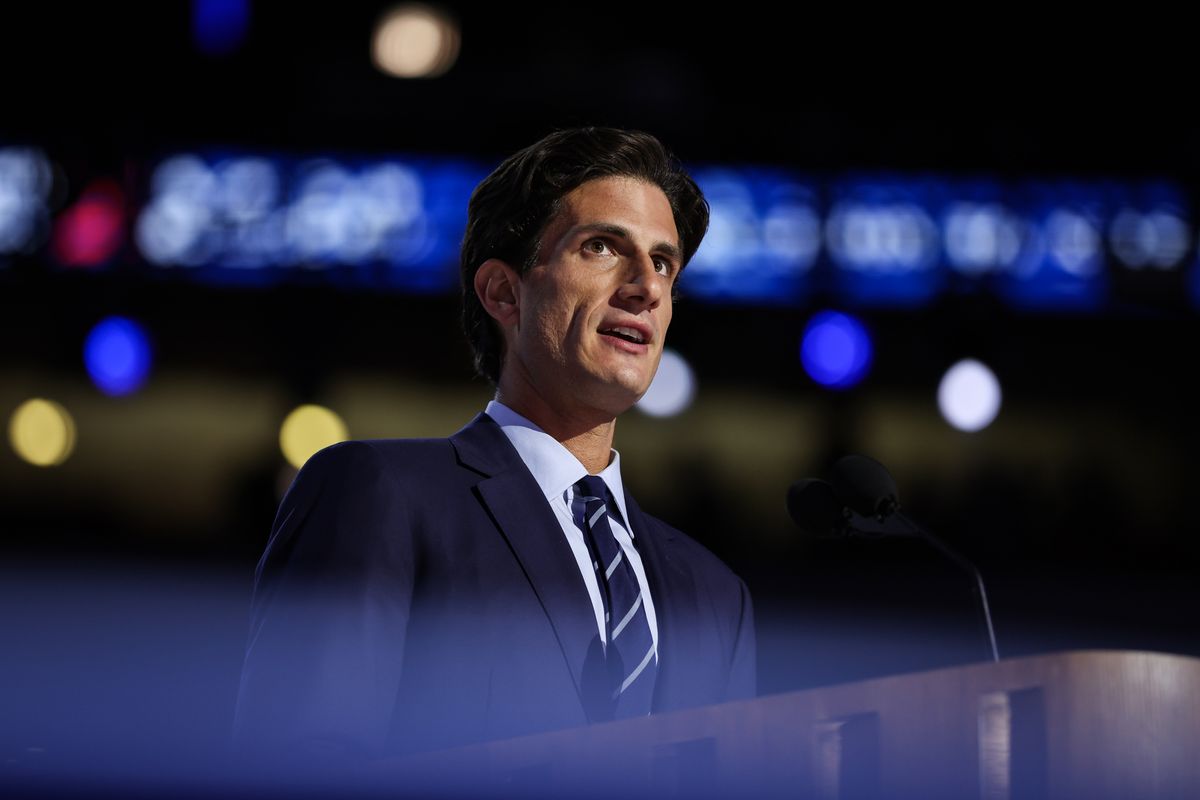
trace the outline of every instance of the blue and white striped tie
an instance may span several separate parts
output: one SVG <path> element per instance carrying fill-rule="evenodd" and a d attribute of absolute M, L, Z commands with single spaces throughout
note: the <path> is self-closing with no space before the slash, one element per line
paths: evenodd
<path fill-rule="evenodd" d="M 614 717 L 618 719 L 650 714 L 657 665 L 652 637 L 640 587 L 635 573 L 614 536 L 608 519 L 607 488 L 602 479 L 596 476 L 586 476 L 576 484 L 584 504 L 584 526 L 590 540 L 590 547 L 604 604 L 608 643 L 605 655 L 615 708 Z"/>

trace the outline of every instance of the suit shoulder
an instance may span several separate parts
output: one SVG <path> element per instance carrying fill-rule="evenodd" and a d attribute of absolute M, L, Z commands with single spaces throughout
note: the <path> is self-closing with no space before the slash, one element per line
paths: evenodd
<path fill-rule="evenodd" d="M 407 481 L 414 476 L 427 475 L 438 466 L 454 464 L 454 453 L 449 439 L 393 439 L 349 440 L 332 445 L 317 452 L 305 463 L 296 478 L 296 484 L 312 478 L 327 479 L 336 476 L 359 485 L 372 485 L 379 481 L 403 477 Z"/>
<path fill-rule="evenodd" d="M 333 445 L 316 452 L 299 470 L 280 506 L 275 525 L 276 531 L 291 519 L 294 524 L 318 511 L 345 521 L 378 514 L 383 510 L 400 511 L 405 498 L 419 495 L 421 486 L 440 480 L 454 461 L 453 450 L 447 439 L 350 440 Z"/>
<path fill-rule="evenodd" d="M 395 556 L 410 545 L 410 522 L 414 503 L 419 503 L 449 472 L 438 464 L 453 465 L 455 456 L 447 439 L 395 440 L 350 440 L 319 450 L 300 469 L 278 508 L 268 545 L 259 566 L 260 578 L 290 561 L 308 565 L 361 563 L 387 552 Z"/>
<path fill-rule="evenodd" d="M 448 438 L 417 438 L 413 439 L 374 439 L 348 440 L 331 445 L 315 453 L 306 464 L 338 465 L 342 467 L 358 465 L 387 466 L 398 465 L 437 457 L 443 454 L 453 454 L 453 449 Z"/>

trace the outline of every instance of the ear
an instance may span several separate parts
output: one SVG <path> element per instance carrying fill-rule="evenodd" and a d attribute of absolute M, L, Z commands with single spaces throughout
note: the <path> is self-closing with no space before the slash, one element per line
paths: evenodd
<path fill-rule="evenodd" d="M 519 275 L 507 263 L 499 259 L 493 258 L 484 262 L 474 274 L 474 289 L 483 307 L 503 330 L 517 325 L 519 317 Z"/>

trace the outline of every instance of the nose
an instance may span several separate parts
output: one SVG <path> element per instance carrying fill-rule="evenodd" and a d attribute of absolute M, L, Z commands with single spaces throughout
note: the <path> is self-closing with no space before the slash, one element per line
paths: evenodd
<path fill-rule="evenodd" d="M 665 290 L 666 278 L 655 270 L 654 258 L 647 254 L 643 254 L 630 265 L 626 282 L 618 289 L 618 296 L 625 301 L 640 308 L 654 308 L 660 303 Z"/>

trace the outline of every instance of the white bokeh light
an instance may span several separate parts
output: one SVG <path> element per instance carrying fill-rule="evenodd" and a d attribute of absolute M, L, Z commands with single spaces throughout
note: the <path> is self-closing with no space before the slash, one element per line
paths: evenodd
<path fill-rule="evenodd" d="M 767 252 L 802 272 L 808 271 L 814 264 L 821 248 L 821 224 L 818 215 L 810 206 L 800 203 L 784 203 L 773 206 L 763 221 L 763 242 Z"/>
<path fill-rule="evenodd" d="M 1175 269 L 1183 259 L 1190 244 L 1191 232 L 1188 223 L 1178 214 L 1168 210 L 1159 210 L 1145 214 L 1125 207 L 1116 215 L 1111 224 L 1109 241 L 1116 256 L 1126 267 L 1137 270 L 1148 267 L 1164 270 Z"/>
<path fill-rule="evenodd" d="M 344 265 L 358 265 L 379 260 L 402 266 L 421 261 L 437 243 L 436 232 L 425 206 L 426 189 L 419 171 L 396 161 L 383 162 L 352 168 L 328 158 L 310 160 L 286 169 L 267 157 L 243 156 L 226 159 L 211 167 L 199 156 L 186 154 L 167 159 L 156 169 L 151 184 L 152 198 L 135 223 L 135 240 L 144 258 L 158 266 L 216 266 L 224 268 L 259 268 L 271 266 L 299 266 L 315 269 Z"/>
<path fill-rule="evenodd" d="M 825 236 L 830 253 L 839 266 L 852 271 L 896 274 L 930 269 L 935 267 L 940 246 L 938 226 L 920 206 L 910 203 L 877 204 L 861 202 L 843 202 L 833 206 L 825 227 Z"/>
<path fill-rule="evenodd" d="M 379 70 L 391 76 L 402 78 L 429 78 L 444 74 L 454 63 L 459 52 L 460 36 L 458 25 L 439 9 L 419 4 L 408 4 L 391 9 L 377 24 L 372 43 L 372 60 Z"/>
<path fill-rule="evenodd" d="M 1020 223 L 1010 211 L 1000 204 L 982 204 L 959 202 L 951 206 L 944 218 L 944 247 L 950 267 L 964 275 L 975 277 L 994 271 L 1007 270 L 1017 258 L 1021 245 Z"/>
<path fill-rule="evenodd" d="M 938 406 L 946 421 L 957 429 L 968 432 L 974 432 L 984 429 L 994 421 L 1001 407 L 1001 389 L 997 377 L 985 364 L 973 359 L 964 359 L 951 367 L 942 378 L 938 390 Z"/>
<path fill-rule="evenodd" d="M 16 252 L 32 245 L 45 225 L 48 216 L 47 201 L 52 181 L 52 170 L 45 156 L 40 150 L 25 148 L 0 148 L 0 253 Z"/>
<path fill-rule="evenodd" d="M 140 214 L 135 224 L 135 240 L 142 255 L 150 262 L 162 266 L 178 265 L 196 266 L 209 259 L 216 244 L 211 231 L 220 184 L 216 176 L 200 157 L 192 154 L 181 154 L 166 160 L 157 167 L 151 181 L 152 200 Z"/>
<path fill-rule="evenodd" d="M 219 204 L 226 218 L 235 223 L 244 224 L 266 217 L 277 206 L 281 190 L 279 170 L 268 160 L 263 158 L 248 157 L 231 159 L 217 166 Z"/>
<path fill-rule="evenodd" d="M 693 371 L 686 361 L 677 353 L 669 349 L 664 349 L 657 372 L 648 390 L 635 407 L 647 415 L 658 417 L 676 416 L 690 406 L 695 393 L 695 379 Z"/>
<path fill-rule="evenodd" d="M 1101 239 L 1099 231 L 1089 218 L 1083 214 L 1067 208 L 1055 209 L 1047 218 L 1044 227 L 1049 253 L 1058 266 L 1066 273 L 1081 278 L 1089 278 L 1099 273 L 1102 267 Z"/>

